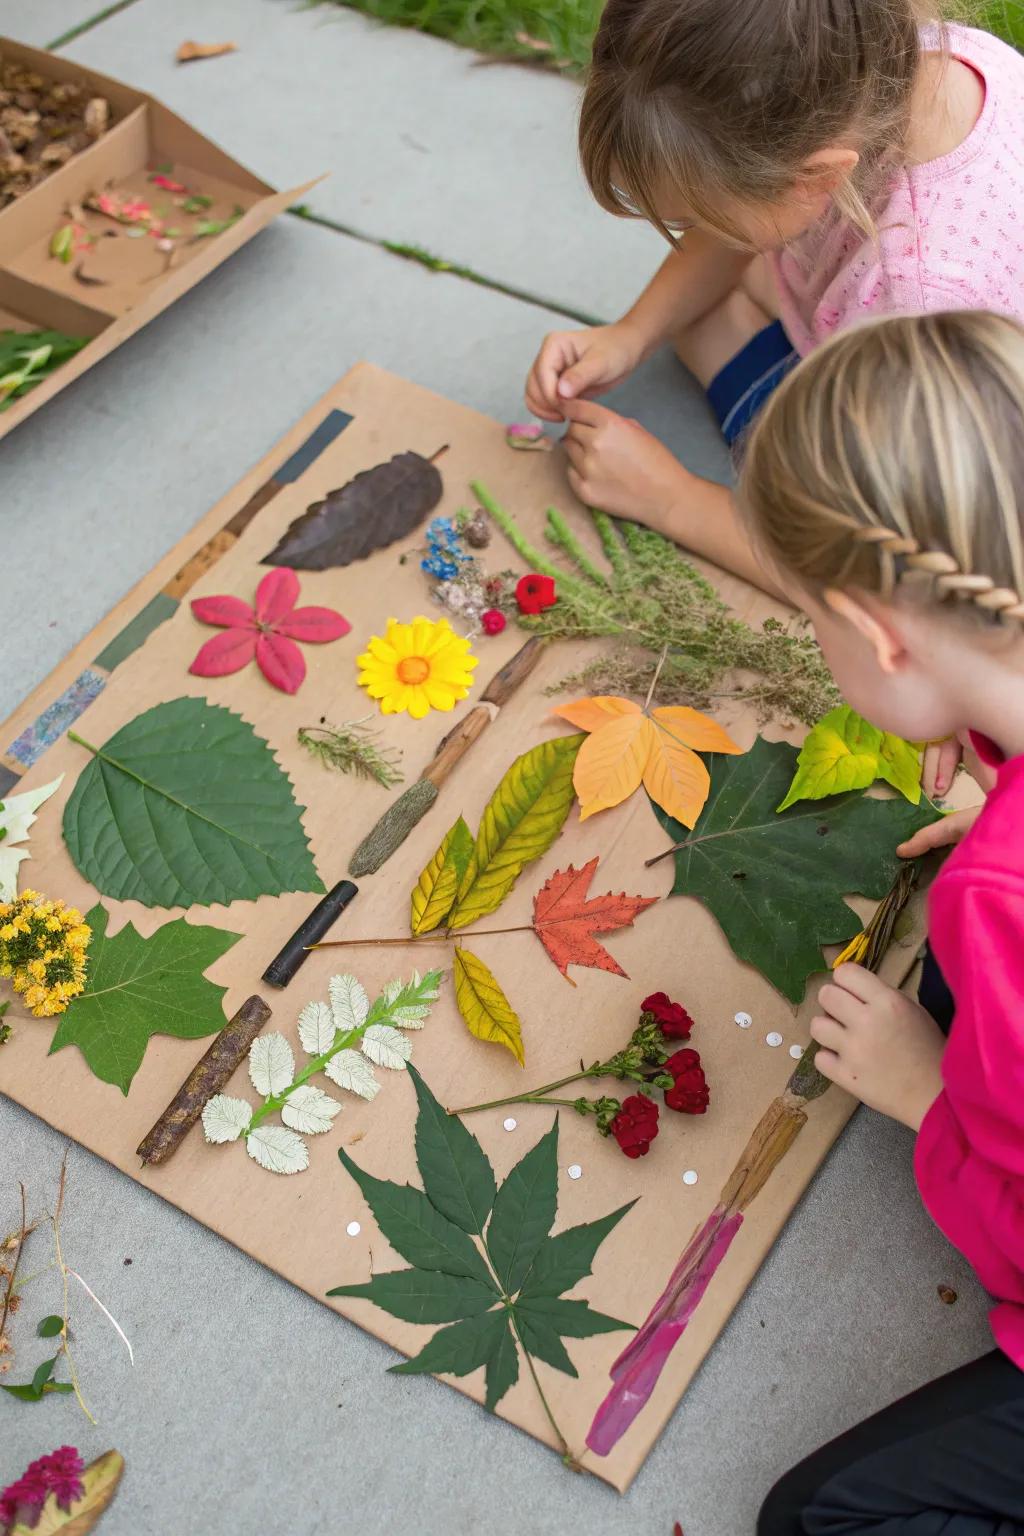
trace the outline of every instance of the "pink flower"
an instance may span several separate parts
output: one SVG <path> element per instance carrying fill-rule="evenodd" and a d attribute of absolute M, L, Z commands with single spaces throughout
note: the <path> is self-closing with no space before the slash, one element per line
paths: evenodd
<path fill-rule="evenodd" d="M 194 599 L 191 604 L 193 615 L 201 622 L 226 630 L 201 646 L 189 669 L 193 675 L 212 677 L 233 674 L 254 660 L 270 683 L 286 693 L 296 693 L 306 674 L 305 661 L 295 642 L 326 643 L 342 637 L 352 629 L 348 621 L 338 613 L 325 607 L 295 607 L 300 591 L 298 578 L 292 569 L 279 566 L 263 577 L 257 589 L 254 609 L 237 597 L 226 595 Z"/>
<path fill-rule="evenodd" d="M 54 1493 L 60 1507 L 66 1510 L 85 1492 L 82 1477 L 84 1464 L 77 1450 L 69 1446 L 62 1446 L 55 1451 L 32 1462 L 20 1478 L 0 1492 L 0 1529 L 6 1532 L 19 1522 L 33 1530 L 37 1524 L 48 1493 Z"/>
<path fill-rule="evenodd" d="M 47 1464 L 45 1473 L 51 1491 L 55 1494 L 60 1507 L 67 1510 L 74 1501 L 82 1496 L 84 1489 L 82 1478 L 84 1463 L 78 1451 L 70 1446 L 62 1446 L 43 1459 Z"/>
<path fill-rule="evenodd" d="M 506 619 L 504 614 L 495 609 L 488 609 L 481 614 L 481 625 L 486 635 L 495 635 L 501 633 L 506 626 Z"/>
<path fill-rule="evenodd" d="M 152 173 L 148 179 L 153 184 L 171 193 L 182 194 L 187 192 L 186 186 L 163 173 Z"/>

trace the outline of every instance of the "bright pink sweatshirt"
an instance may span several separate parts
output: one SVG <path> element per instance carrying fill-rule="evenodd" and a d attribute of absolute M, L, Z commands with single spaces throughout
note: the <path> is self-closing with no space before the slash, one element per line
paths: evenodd
<path fill-rule="evenodd" d="M 781 321 L 795 349 L 804 356 L 836 332 L 867 318 L 981 308 L 1024 320 L 1024 56 L 987 32 L 952 25 L 947 29 L 949 53 L 973 69 L 985 88 L 984 104 L 978 121 L 960 146 L 939 159 L 903 168 L 894 177 L 887 206 L 878 218 L 878 240 L 870 239 L 847 222 L 827 216 L 771 259 Z M 924 48 L 935 49 L 938 40 L 925 33 Z"/>
<path fill-rule="evenodd" d="M 996 1303 L 990 1315 L 996 1343 L 1024 1370 L 1024 755 L 1001 764 L 996 782 L 975 825 L 949 859 L 930 890 L 928 938 L 955 1002 L 955 1017 L 942 1064 L 943 1089 L 924 1118 L 916 1143 L 915 1170 L 922 1199 L 937 1225 L 968 1260 Z"/>

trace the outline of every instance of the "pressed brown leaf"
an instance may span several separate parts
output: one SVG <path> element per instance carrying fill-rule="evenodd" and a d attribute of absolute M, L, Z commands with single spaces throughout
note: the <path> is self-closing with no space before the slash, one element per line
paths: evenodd
<path fill-rule="evenodd" d="M 119 1452 L 112 1450 L 103 1454 L 86 1467 L 82 1477 L 84 1492 L 66 1511 L 57 1506 L 55 1495 L 50 1494 L 34 1529 L 37 1536 L 86 1536 L 96 1525 L 114 1497 L 124 1469 L 124 1461 Z"/>
<path fill-rule="evenodd" d="M 440 501 L 444 486 L 435 464 L 410 450 L 360 474 L 313 505 L 291 524 L 280 541 L 261 563 L 272 565 L 284 565 L 301 570 L 323 570 L 353 563 L 407 535 Z"/>
<path fill-rule="evenodd" d="M 238 45 L 233 42 L 213 43 L 205 44 L 189 40 L 181 43 L 176 52 L 176 59 L 178 63 L 184 63 L 219 56 L 235 51 Z"/>
<path fill-rule="evenodd" d="M 633 925 L 634 917 L 660 898 L 608 893 L 588 899 L 586 895 L 599 861 L 596 857 L 578 871 L 572 867 L 554 873 L 534 898 L 534 929 L 556 967 L 568 980 L 567 969 L 570 964 L 600 969 L 622 976 L 627 975 L 594 935 Z"/>

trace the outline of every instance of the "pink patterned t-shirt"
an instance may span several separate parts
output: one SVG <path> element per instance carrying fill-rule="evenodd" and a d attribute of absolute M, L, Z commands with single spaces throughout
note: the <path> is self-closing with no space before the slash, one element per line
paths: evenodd
<path fill-rule="evenodd" d="M 995 37 L 979 30 L 950 26 L 947 31 L 950 55 L 971 67 L 983 82 L 986 97 L 977 123 L 962 144 L 944 157 L 903 169 L 896 178 L 888 204 L 878 219 L 879 240 L 870 240 L 848 222 L 826 217 L 770 260 L 778 295 L 780 319 L 796 350 L 804 356 L 835 332 L 861 320 L 891 314 L 915 314 L 967 308 L 987 309 L 1024 320 L 1024 57 Z"/>

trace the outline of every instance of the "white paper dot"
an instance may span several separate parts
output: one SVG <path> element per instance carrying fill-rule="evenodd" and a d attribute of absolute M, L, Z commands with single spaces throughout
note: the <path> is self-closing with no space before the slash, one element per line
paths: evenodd
<path fill-rule="evenodd" d="M 776 1031 L 770 1031 L 765 1038 L 767 1045 L 774 1048 L 782 1045 L 783 1041 L 783 1035 Z"/>
<path fill-rule="evenodd" d="M 737 1025 L 744 1029 L 750 1028 L 753 1022 L 752 1016 L 747 1012 L 741 1011 L 734 1014 L 734 1020 Z"/>
<path fill-rule="evenodd" d="M 789 1055 L 794 1059 L 799 1059 L 802 1057 L 804 1048 L 797 1044 L 793 1044 L 789 1050 Z"/>
<path fill-rule="evenodd" d="M 506 1132 L 514 1131 L 517 1127 L 517 1120 L 513 1117 L 508 1117 L 503 1122 L 503 1127 Z"/>
<path fill-rule="evenodd" d="M 351 1238 L 359 1235 L 361 1231 L 361 1224 L 357 1221 L 353 1220 L 347 1224 L 346 1231 Z"/>
<path fill-rule="evenodd" d="M 682 1179 L 685 1185 L 692 1186 L 698 1182 L 698 1172 L 693 1169 L 689 1169 L 683 1172 Z"/>
<path fill-rule="evenodd" d="M 583 1170 L 579 1164 L 572 1164 L 566 1170 L 569 1178 L 573 1180 L 577 1180 L 582 1177 Z"/>

